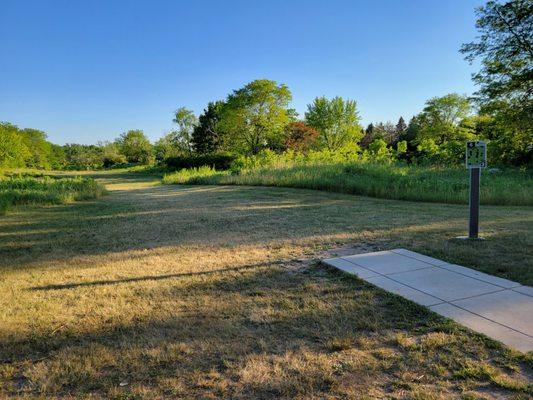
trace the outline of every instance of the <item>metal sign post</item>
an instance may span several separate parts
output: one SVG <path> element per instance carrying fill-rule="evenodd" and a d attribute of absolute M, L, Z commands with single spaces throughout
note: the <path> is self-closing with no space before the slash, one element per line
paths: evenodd
<path fill-rule="evenodd" d="M 480 183 L 481 169 L 487 167 L 487 160 L 486 143 L 482 141 L 473 141 L 471 142 L 467 142 L 466 151 L 466 166 L 470 172 L 469 205 L 469 232 L 468 239 L 479 239 L 479 211 L 480 189 Z"/>
<path fill-rule="evenodd" d="M 471 239 L 477 239 L 479 232 L 479 204 L 480 182 L 480 178 L 481 168 L 470 168 L 470 177 L 469 200 L 469 233 L 468 237 Z"/>

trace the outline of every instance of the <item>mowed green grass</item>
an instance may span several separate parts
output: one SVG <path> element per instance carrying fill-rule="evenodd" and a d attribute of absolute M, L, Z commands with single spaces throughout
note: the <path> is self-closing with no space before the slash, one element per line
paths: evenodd
<path fill-rule="evenodd" d="M 271 165 L 242 170 L 237 174 L 226 171 L 215 171 L 208 167 L 180 171 L 164 175 L 163 182 L 170 184 L 222 184 L 303 188 L 369 196 L 378 198 L 459 204 L 467 204 L 469 195 L 469 171 L 463 168 L 444 168 L 364 163 L 333 163 L 283 164 Z M 509 169 L 501 171 L 482 170 L 480 203 L 490 205 L 516 205 L 533 206 L 533 176 L 530 170 Z"/>
<path fill-rule="evenodd" d="M 0 220 L 0 398 L 106 398 L 125 399 L 196 398 L 276 399 L 375 398 L 422 399 L 527 398 L 532 395 L 533 359 L 465 329 L 414 304 L 320 265 L 317 260 L 341 251 L 355 253 L 403 247 L 532 285 L 533 208 L 489 206 L 481 208 L 481 226 L 486 242 L 456 242 L 449 239 L 465 233 L 467 211 L 465 206 L 383 200 L 310 190 L 237 186 L 196 186 L 160 185 L 157 178 L 111 172 L 94 175 L 106 183 L 110 194 L 102 199 L 63 205 L 17 209 Z"/>

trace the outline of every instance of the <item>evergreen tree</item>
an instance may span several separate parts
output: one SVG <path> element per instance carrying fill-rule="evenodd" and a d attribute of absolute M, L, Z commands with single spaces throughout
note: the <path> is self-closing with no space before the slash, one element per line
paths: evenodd
<path fill-rule="evenodd" d="M 215 152 L 221 149 L 222 141 L 222 132 L 218 127 L 221 115 L 221 111 L 224 104 L 223 100 L 214 102 L 209 102 L 207 107 L 198 119 L 198 124 L 193 130 L 191 140 L 194 151 L 200 154 L 206 154 Z"/>
<path fill-rule="evenodd" d="M 399 138 L 407 128 L 407 123 L 406 125 L 405 121 L 402 116 L 399 119 L 397 124 L 396 125 L 396 134 L 397 134 Z"/>
<path fill-rule="evenodd" d="M 367 127 L 366 129 L 362 130 L 362 138 L 360 142 L 360 146 L 363 148 L 367 148 L 374 139 L 374 132 L 375 128 L 372 122 Z"/>

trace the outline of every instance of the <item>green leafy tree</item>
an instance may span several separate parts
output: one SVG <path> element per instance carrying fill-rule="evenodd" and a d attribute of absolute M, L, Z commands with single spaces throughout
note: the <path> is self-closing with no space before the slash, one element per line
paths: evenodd
<path fill-rule="evenodd" d="M 0 167 L 10 168 L 26 167 L 26 161 L 30 158 L 31 154 L 17 126 L 11 124 L 7 123 L 0 123 Z"/>
<path fill-rule="evenodd" d="M 103 167 L 102 155 L 102 151 L 101 147 L 93 145 L 69 144 L 63 145 L 63 151 L 65 158 L 66 167 L 72 169 L 97 169 Z"/>
<path fill-rule="evenodd" d="M 121 164 L 125 163 L 127 160 L 125 156 L 120 153 L 120 149 L 117 143 L 105 141 L 106 142 L 101 142 L 96 145 L 101 149 L 101 161 L 104 168 L 109 168 Z"/>
<path fill-rule="evenodd" d="M 476 129 L 482 137 L 488 140 L 488 162 L 494 164 L 523 166 L 521 165 L 533 165 L 533 118 L 530 117 L 520 109 L 512 106 L 509 102 L 503 101 L 495 101 L 482 106 L 480 111 L 481 115 L 477 118 L 476 125 Z"/>
<path fill-rule="evenodd" d="M 533 94 L 533 2 L 529 0 L 511 0 L 503 3 L 496 1 L 489 1 L 483 6 L 478 8 L 476 25 L 479 35 L 477 41 L 465 44 L 461 47 L 461 52 L 466 55 L 466 59 L 471 62 L 478 58 L 481 58 L 481 70 L 473 76 L 474 81 L 481 86 L 477 94 L 486 101 L 501 100 L 516 100 L 522 103 L 529 103 Z"/>
<path fill-rule="evenodd" d="M 129 130 L 121 135 L 115 142 L 119 149 L 121 154 L 125 156 L 128 162 L 140 164 L 147 164 L 151 161 L 153 148 L 150 142 L 143 132 L 142 130 Z"/>
<path fill-rule="evenodd" d="M 285 84 L 278 84 L 274 81 L 262 79 L 253 81 L 229 95 L 222 109 L 219 125 L 225 136 L 224 145 L 225 149 L 243 154 L 256 154 L 264 148 L 277 149 L 283 147 L 284 129 L 293 116 L 293 112 L 287 109 L 288 105 L 292 98 L 291 92 Z"/>
<path fill-rule="evenodd" d="M 477 17 L 476 26 L 479 33 L 477 40 L 463 45 L 461 51 L 470 63 L 477 59 L 481 60 L 481 68 L 472 78 L 480 87 L 476 94 L 478 103 L 480 103 L 480 113 L 490 116 L 492 123 L 485 137 L 490 137 L 489 150 L 490 161 L 516 165 L 533 164 L 533 2 L 529 0 L 513 0 L 503 2 L 489 1 L 483 6 L 477 9 Z"/>
<path fill-rule="evenodd" d="M 387 142 L 381 138 L 377 138 L 369 144 L 367 151 L 366 149 L 367 154 L 366 156 L 372 161 L 383 163 L 390 163 L 394 161 L 394 153 L 392 149 L 387 146 Z"/>
<path fill-rule="evenodd" d="M 178 130 L 171 132 L 173 145 L 182 152 L 191 154 L 193 150 L 193 142 L 192 140 L 193 132 L 198 122 L 194 112 L 184 107 L 181 107 L 175 111 L 173 122 L 178 125 Z"/>
<path fill-rule="evenodd" d="M 324 97 L 316 97 L 312 104 L 308 104 L 308 109 L 305 115 L 306 123 L 310 126 L 316 129 L 319 133 L 317 140 L 319 147 L 332 151 L 340 150 L 347 147 L 354 148 L 358 147 L 358 143 L 362 137 L 361 128 L 359 125 L 359 116 L 357 111 L 356 102 L 352 100 L 345 100 L 340 97 L 336 97 L 330 100 Z"/>
<path fill-rule="evenodd" d="M 26 161 L 26 166 L 31 168 L 44 169 L 51 169 L 52 148 L 52 144 L 46 140 L 47 138 L 46 134 L 39 130 L 26 128 L 19 131 L 28 150 L 29 150 L 30 154 Z"/>
<path fill-rule="evenodd" d="M 400 158 L 407 153 L 408 149 L 408 145 L 406 141 L 402 140 L 403 141 L 398 141 L 396 145 L 396 154 L 397 158 Z"/>
<path fill-rule="evenodd" d="M 52 169 L 63 169 L 66 165 L 66 158 L 63 147 L 60 145 L 55 144 L 51 144 L 50 159 L 49 158 Z"/>
<path fill-rule="evenodd" d="M 207 154 L 216 152 L 221 149 L 223 138 L 222 139 L 223 132 L 219 127 L 219 122 L 221 118 L 222 109 L 224 105 L 224 101 L 217 101 L 215 102 L 210 102 L 207 107 L 198 119 L 198 124 L 193 130 L 191 139 L 194 151 L 200 154 Z"/>
<path fill-rule="evenodd" d="M 185 153 L 180 146 L 176 144 L 176 140 L 177 132 L 171 132 L 158 139 L 154 144 L 154 154 L 155 158 L 158 163 L 163 163 L 167 158 L 179 156 L 179 155 Z"/>
<path fill-rule="evenodd" d="M 475 129 L 466 122 L 471 116 L 471 106 L 470 101 L 467 97 L 456 94 L 450 94 L 445 96 L 432 98 L 426 102 L 426 106 L 420 114 L 413 118 L 407 131 L 412 136 L 412 140 L 421 159 L 431 162 L 458 163 L 463 160 L 465 142 L 476 137 Z M 400 139 L 405 140 L 402 136 Z"/>

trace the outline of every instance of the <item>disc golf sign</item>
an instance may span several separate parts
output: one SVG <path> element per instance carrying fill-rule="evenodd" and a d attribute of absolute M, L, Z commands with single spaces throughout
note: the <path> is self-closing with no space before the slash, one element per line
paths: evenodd
<path fill-rule="evenodd" d="M 480 192 L 480 183 L 481 169 L 486 168 L 487 164 L 487 150 L 485 141 L 469 141 L 466 145 L 466 166 L 469 170 L 470 174 L 469 203 L 469 239 L 478 239 L 479 227 L 479 214 Z"/>
<path fill-rule="evenodd" d="M 479 168 L 486 168 L 487 164 L 487 158 L 486 143 L 483 141 L 471 141 L 467 142 L 466 153 L 466 166 L 468 169 Z"/>

